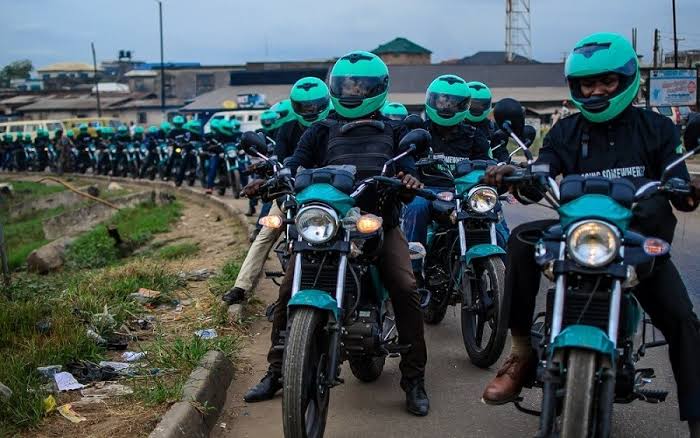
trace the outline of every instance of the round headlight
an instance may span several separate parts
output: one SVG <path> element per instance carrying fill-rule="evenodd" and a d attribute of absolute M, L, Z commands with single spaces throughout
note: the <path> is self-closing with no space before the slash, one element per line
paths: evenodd
<path fill-rule="evenodd" d="M 337 214 L 331 209 L 319 206 L 308 206 L 301 209 L 297 214 L 295 220 L 297 230 L 304 240 L 311 243 L 318 244 L 326 242 L 334 237 L 339 227 Z"/>
<path fill-rule="evenodd" d="M 478 213 L 485 213 L 491 210 L 496 206 L 498 199 L 498 194 L 492 187 L 477 187 L 472 189 L 468 195 L 468 204 L 472 210 Z"/>
<path fill-rule="evenodd" d="M 586 221 L 573 225 L 567 240 L 567 248 L 570 256 L 578 263 L 584 266 L 591 267 L 601 267 L 611 262 L 615 258 L 619 251 L 620 243 L 617 232 L 609 225 L 600 221 Z"/>

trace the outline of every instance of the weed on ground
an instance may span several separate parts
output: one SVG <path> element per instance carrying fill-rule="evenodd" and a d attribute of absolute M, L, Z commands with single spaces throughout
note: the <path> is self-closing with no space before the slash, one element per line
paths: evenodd
<path fill-rule="evenodd" d="M 194 243 L 182 243 L 170 245 L 160 249 L 157 253 L 157 257 L 162 259 L 169 260 L 174 260 L 188 257 L 197 254 L 200 248 L 198 244 Z"/>

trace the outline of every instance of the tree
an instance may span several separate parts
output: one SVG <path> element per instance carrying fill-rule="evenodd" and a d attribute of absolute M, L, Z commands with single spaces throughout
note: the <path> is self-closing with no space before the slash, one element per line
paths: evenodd
<path fill-rule="evenodd" d="M 32 62 L 26 59 L 11 62 L 11 63 L 3 67 L 0 71 L 0 87 L 10 87 L 10 80 L 15 79 L 28 79 L 33 68 Z"/>

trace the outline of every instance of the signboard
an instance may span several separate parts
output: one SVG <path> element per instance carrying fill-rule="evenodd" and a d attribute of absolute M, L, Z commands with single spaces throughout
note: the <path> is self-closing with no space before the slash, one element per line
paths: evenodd
<path fill-rule="evenodd" d="M 243 109 L 258 108 L 265 108 L 269 105 L 266 104 L 266 99 L 265 94 L 251 93 L 249 94 L 238 94 L 236 99 L 239 108 Z"/>
<path fill-rule="evenodd" d="M 697 70 L 693 69 L 651 69 L 649 76 L 649 106 L 691 106 L 696 104 L 697 100 L 697 87 L 698 83 Z"/>
<path fill-rule="evenodd" d="M 238 104 L 235 102 L 231 100 L 224 100 L 222 104 L 223 108 L 231 110 L 231 109 L 235 109 L 238 108 Z"/>

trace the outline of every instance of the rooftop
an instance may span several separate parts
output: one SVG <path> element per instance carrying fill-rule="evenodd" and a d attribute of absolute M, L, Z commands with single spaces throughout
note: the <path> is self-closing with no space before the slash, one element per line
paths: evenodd
<path fill-rule="evenodd" d="M 225 106 L 225 102 L 236 101 L 238 95 L 249 94 L 264 94 L 268 104 L 272 104 L 284 99 L 288 98 L 292 84 L 286 84 L 284 85 L 244 85 L 223 87 L 201 95 L 196 97 L 194 101 L 182 108 L 182 111 L 196 112 L 199 111 L 217 111 L 229 109 Z"/>
<path fill-rule="evenodd" d="M 92 72 L 94 69 L 93 65 L 85 63 L 77 62 L 61 62 L 53 64 L 37 69 L 37 72 L 41 74 L 43 73 L 58 72 L 83 72 L 87 71 Z M 100 71 L 103 69 L 99 66 L 96 70 Z"/>
<path fill-rule="evenodd" d="M 460 59 L 456 59 L 443 62 L 445 64 L 474 65 L 491 65 L 514 64 L 539 64 L 539 61 L 531 60 L 523 56 L 515 54 L 513 61 L 509 63 L 506 63 L 506 52 L 502 51 L 479 51 L 472 55 Z"/>
<path fill-rule="evenodd" d="M 431 54 L 431 51 L 403 37 L 398 37 L 393 40 L 384 44 L 382 44 L 371 52 L 378 55 L 385 54 L 395 53 L 410 54 Z"/>

